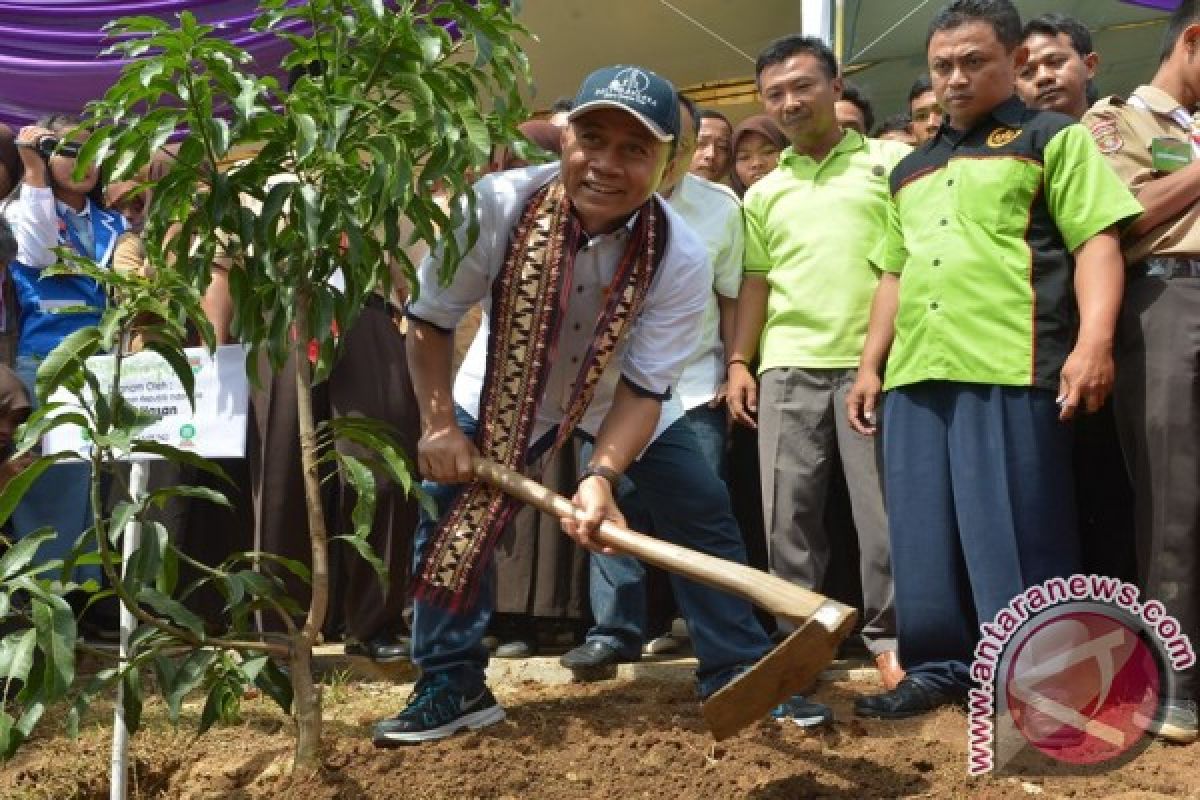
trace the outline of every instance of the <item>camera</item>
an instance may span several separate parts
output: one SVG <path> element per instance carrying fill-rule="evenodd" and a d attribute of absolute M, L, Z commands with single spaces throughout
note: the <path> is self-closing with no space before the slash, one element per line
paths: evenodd
<path fill-rule="evenodd" d="M 36 143 L 36 149 L 43 158 L 48 159 L 56 153 L 66 158 L 76 158 L 81 150 L 81 144 L 74 142 L 64 142 L 57 137 L 43 136 Z"/>

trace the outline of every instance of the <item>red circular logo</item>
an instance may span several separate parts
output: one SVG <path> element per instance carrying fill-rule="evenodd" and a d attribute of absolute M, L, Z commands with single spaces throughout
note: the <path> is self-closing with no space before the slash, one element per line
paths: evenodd
<path fill-rule="evenodd" d="M 1012 653 L 1004 689 L 1014 725 L 1034 748 L 1057 760 L 1080 765 L 1098 764 L 1118 757 L 1140 742 L 1158 710 L 1161 690 L 1158 660 L 1152 648 L 1122 620 L 1101 612 L 1076 610 L 1063 613 L 1037 625 Z"/>

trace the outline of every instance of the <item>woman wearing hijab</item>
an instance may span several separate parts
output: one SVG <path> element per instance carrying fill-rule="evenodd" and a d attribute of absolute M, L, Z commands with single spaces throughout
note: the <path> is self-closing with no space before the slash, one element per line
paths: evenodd
<path fill-rule="evenodd" d="M 735 129 L 732 140 L 734 163 L 730 176 L 730 184 L 740 197 L 744 195 L 748 188 L 777 166 L 780 152 L 789 144 L 786 136 L 767 115 L 756 115 L 745 120 Z"/>

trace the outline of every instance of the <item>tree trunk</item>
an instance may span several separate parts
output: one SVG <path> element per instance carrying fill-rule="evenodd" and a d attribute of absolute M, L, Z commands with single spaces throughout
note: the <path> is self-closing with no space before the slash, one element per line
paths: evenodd
<path fill-rule="evenodd" d="M 293 714 L 297 724 L 296 745 L 293 768 L 296 773 L 310 773 L 319 770 L 321 763 L 321 740 L 322 726 L 321 689 L 315 684 L 312 669 L 312 646 L 301 631 L 293 635 L 290 664 L 290 675 L 293 692 Z"/>
<path fill-rule="evenodd" d="M 321 693 L 312 681 L 312 649 L 325 622 L 329 596 L 328 543 L 321 497 L 316 434 L 311 395 L 312 366 L 308 359 L 307 341 L 303 334 L 306 327 L 301 314 L 295 327 L 301 332 L 294 345 L 296 391 L 302 466 L 311 549 L 311 572 L 310 605 L 303 629 L 292 641 L 292 680 L 297 728 L 296 769 L 315 770 L 320 767 Z"/>

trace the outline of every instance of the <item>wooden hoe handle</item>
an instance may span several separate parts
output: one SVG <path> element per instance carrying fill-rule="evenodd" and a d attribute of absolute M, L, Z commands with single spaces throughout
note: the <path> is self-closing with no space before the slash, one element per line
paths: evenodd
<path fill-rule="evenodd" d="M 690 579 L 739 596 L 772 614 L 798 624 L 808 621 L 821 610 L 821 617 L 855 615 L 854 609 L 757 569 L 679 546 L 627 529 L 609 521 L 604 521 L 593 539 L 604 546 Z M 546 513 L 560 517 L 582 513 L 569 500 L 521 474 L 490 461 L 475 459 L 472 467 L 477 478 Z"/>

